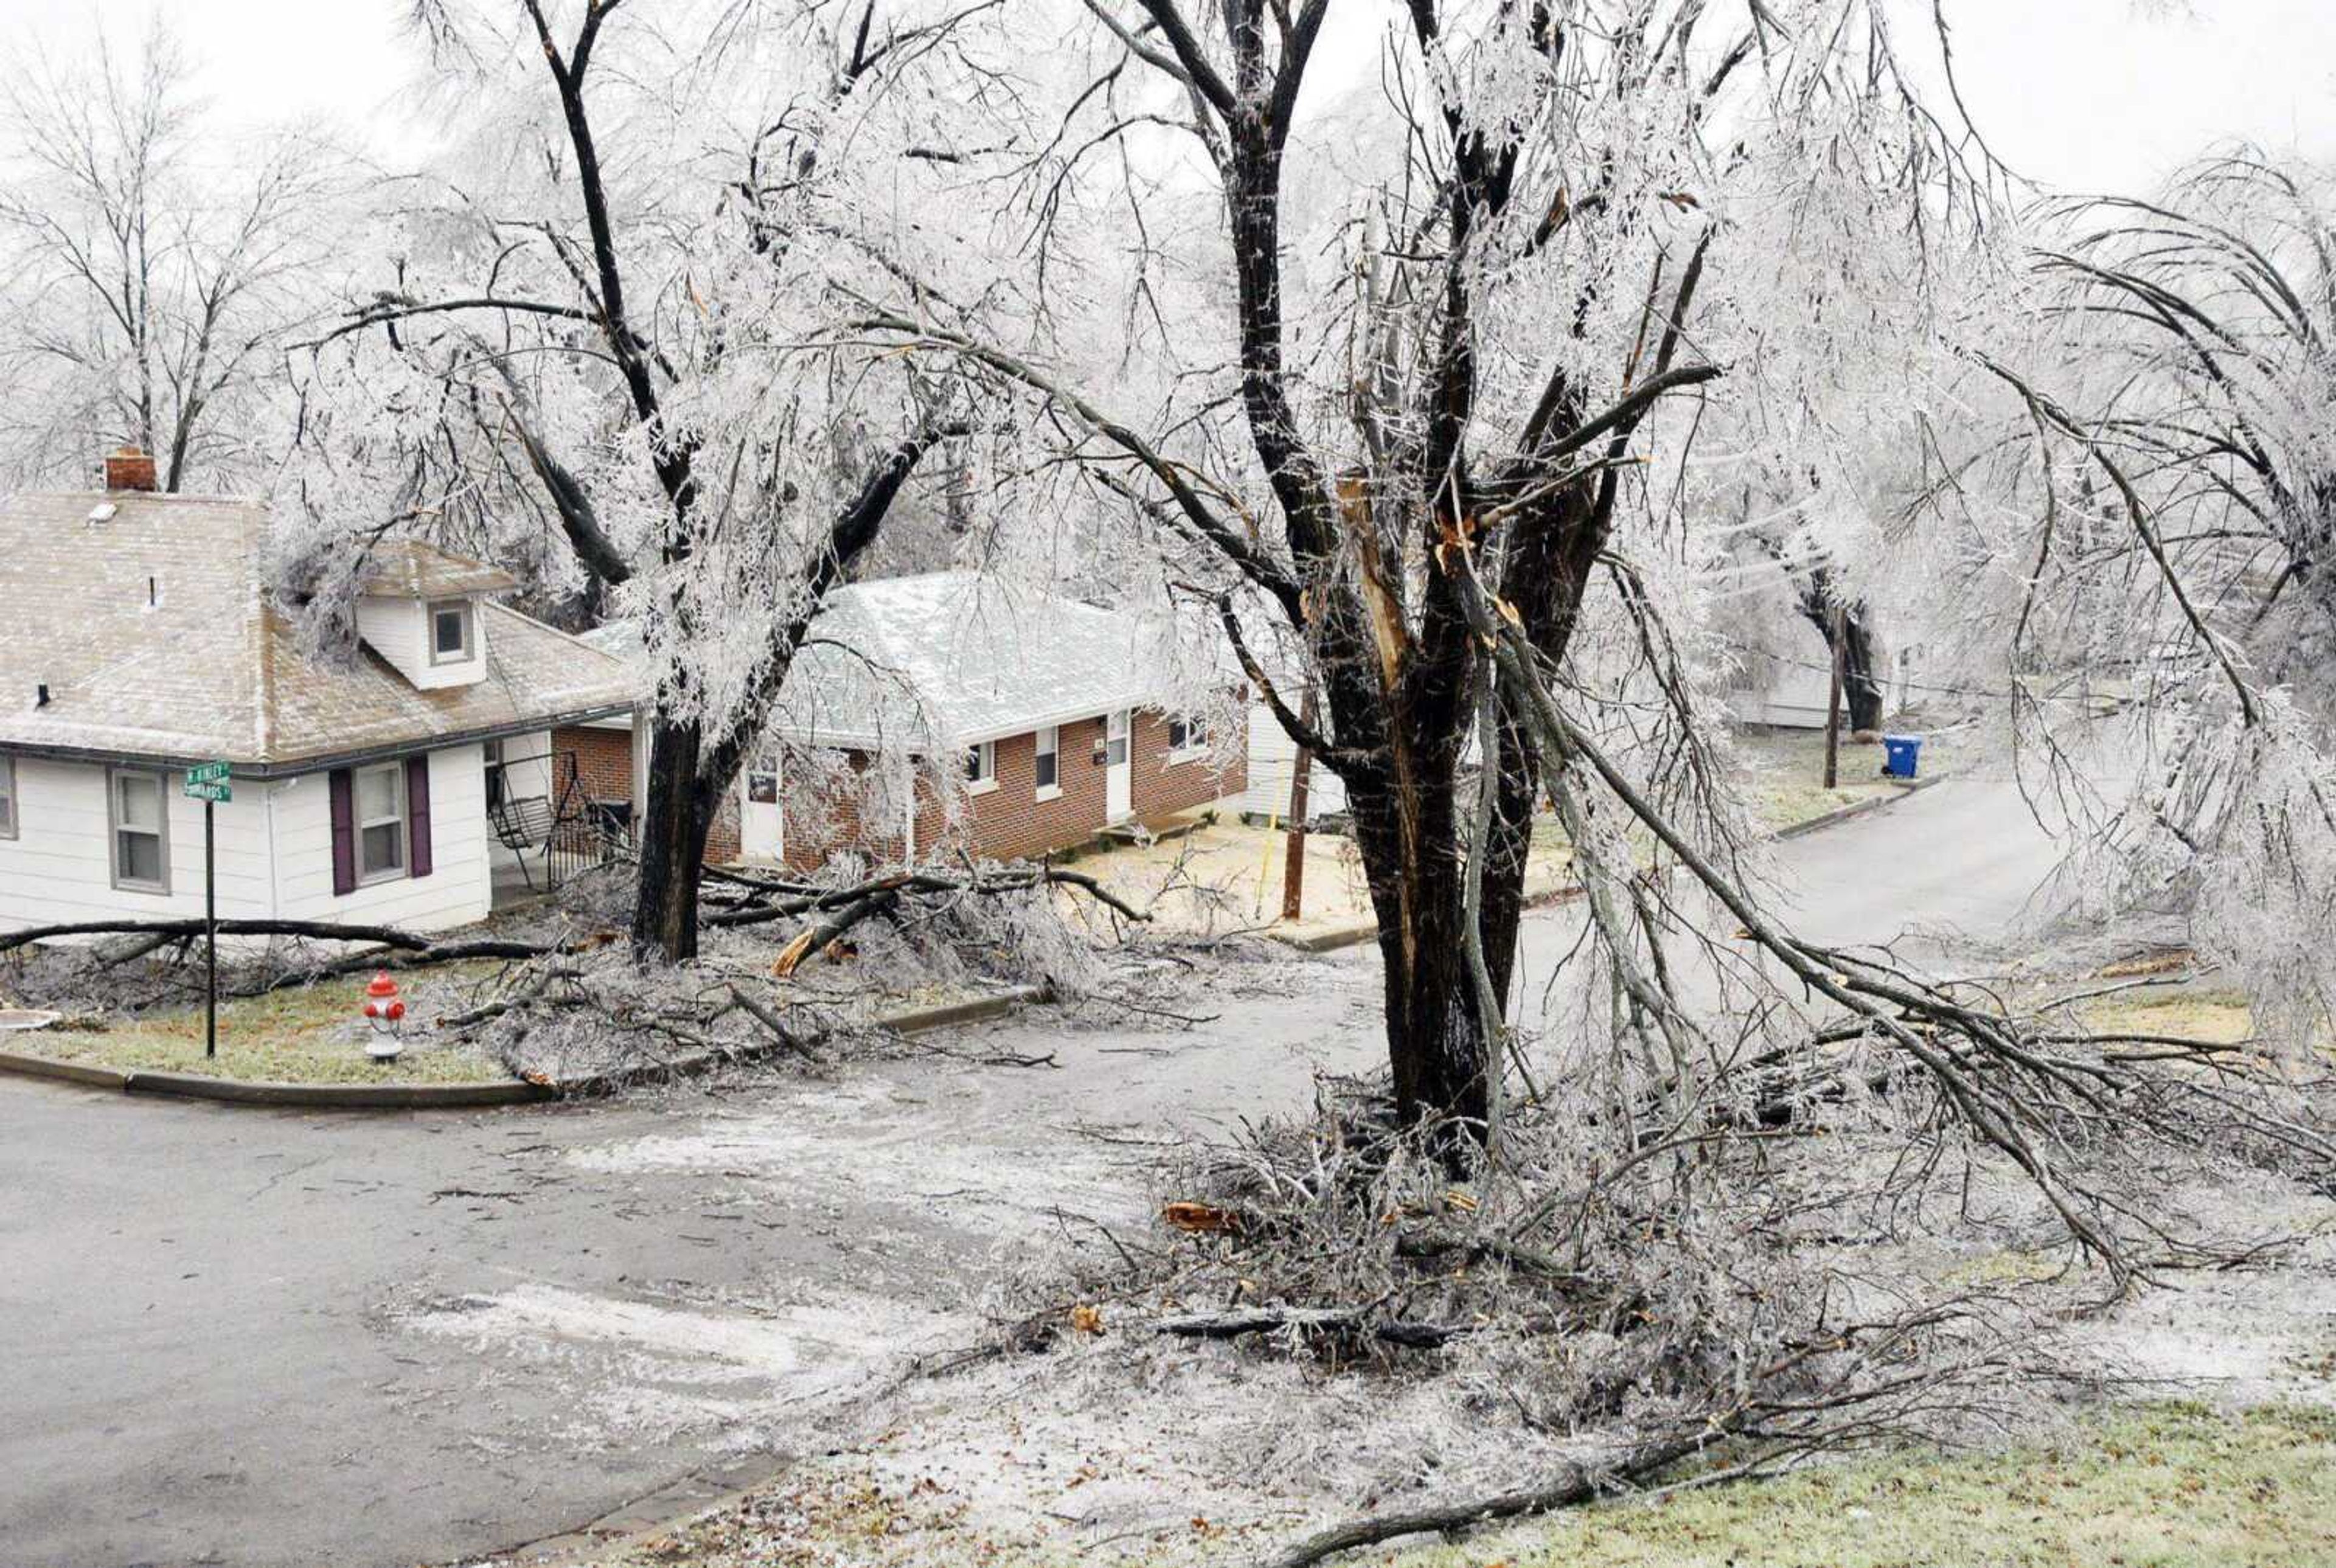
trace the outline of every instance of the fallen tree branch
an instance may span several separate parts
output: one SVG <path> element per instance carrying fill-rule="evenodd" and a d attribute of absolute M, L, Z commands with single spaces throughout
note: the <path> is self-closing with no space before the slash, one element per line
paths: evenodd
<path fill-rule="evenodd" d="M 441 944 L 433 938 L 393 927 L 286 920 L 224 919 L 216 923 L 220 936 L 261 936 L 362 943 L 394 949 L 406 953 L 428 953 L 446 946 L 463 948 L 465 956 L 523 958 L 541 956 L 568 944 L 522 941 L 511 939 L 482 939 L 457 944 Z M 174 920 L 101 920 L 33 927 L 0 935 L 0 954 L 34 943 L 79 936 L 124 934 L 153 937 L 157 947 L 171 940 L 203 937 L 208 927 L 200 918 Z"/>
<path fill-rule="evenodd" d="M 1229 1339 L 1292 1328 L 1316 1333 L 1367 1333 L 1383 1342 L 1413 1349 L 1434 1349 L 1470 1331 L 1470 1326 L 1400 1320 L 1369 1321 L 1369 1309 L 1359 1307 L 1334 1308 L 1257 1308 L 1216 1314 L 1190 1314 L 1157 1319 L 1153 1326 L 1161 1333 L 1186 1338 Z"/>
<path fill-rule="evenodd" d="M 1494 1521 L 1546 1513 L 1589 1502 L 1615 1489 L 1642 1481 L 1729 1434 L 1730 1423 L 1721 1422 L 1687 1435 L 1669 1437 L 1636 1448 L 1605 1467 L 1577 1466 L 1541 1485 L 1468 1499 L 1441 1506 L 1358 1518 L 1305 1537 L 1269 1562 L 1268 1568 L 1307 1568 L 1337 1553 L 1412 1534 L 1457 1532 Z"/>

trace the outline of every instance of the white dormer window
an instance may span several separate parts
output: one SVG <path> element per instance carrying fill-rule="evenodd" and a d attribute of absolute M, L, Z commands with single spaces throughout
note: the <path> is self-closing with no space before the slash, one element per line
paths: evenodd
<path fill-rule="evenodd" d="M 475 613 L 472 602 L 466 598 L 433 602 L 429 607 L 428 635 L 431 664 L 435 665 L 468 663 L 476 657 L 477 646 Z"/>

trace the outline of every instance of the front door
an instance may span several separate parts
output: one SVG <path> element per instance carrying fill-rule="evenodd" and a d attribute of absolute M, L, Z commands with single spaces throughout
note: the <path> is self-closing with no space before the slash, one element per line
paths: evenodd
<path fill-rule="evenodd" d="M 1115 823 L 1132 815 L 1132 771 L 1130 744 L 1130 711 L 1118 709 L 1106 717 L 1106 819 Z"/>
<path fill-rule="evenodd" d="M 783 857 L 784 823 L 781 800 L 779 760 L 774 754 L 758 759 L 743 775 L 740 823 L 740 852 L 743 858 L 753 861 L 779 862 Z"/>

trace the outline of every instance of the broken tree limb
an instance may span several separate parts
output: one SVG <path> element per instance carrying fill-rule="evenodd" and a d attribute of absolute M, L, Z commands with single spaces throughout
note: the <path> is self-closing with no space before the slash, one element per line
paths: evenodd
<path fill-rule="evenodd" d="M 786 1026 L 783 1019 L 764 1004 L 752 998 L 741 988 L 734 983 L 728 987 L 728 993 L 733 1002 L 764 1026 L 782 1047 L 807 1061 L 817 1063 L 820 1059 L 816 1052 Z"/>
<path fill-rule="evenodd" d="M 279 937 L 360 943 L 390 948 L 407 953 L 424 953 L 453 946 L 465 949 L 464 956 L 524 958 L 540 956 L 562 944 L 522 941 L 510 939 L 481 939 L 455 944 L 441 944 L 433 938 L 393 927 L 279 920 L 229 919 L 217 921 L 219 935 Z M 157 946 L 172 940 L 202 936 L 208 928 L 201 919 L 172 920 L 101 920 L 33 927 L 0 935 L 0 954 L 36 942 L 82 936 L 121 934 L 155 938 Z"/>
<path fill-rule="evenodd" d="M 1269 1562 L 1265 1568 L 1308 1568 L 1334 1553 L 1407 1535 L 1457 1532 L 1494 1521 L 1546 1513 L 1589 1502 L 1615 1489 L 1645 1480 L 1727 1435 L 1725 1423 L 1645 1444 L 1605 1467 L 1578 1466 L 1540 1485 L 1435 1507 L 1358 1518 L 1305 1537 Z"/>
<path fill-rule="evenodd" d="M 1229 1339 L 1289 1329 L 1329 1334 L 1368 1334 L 1386 1343 L 1414 1349 L 1434 1349 L 1470 1331 L 1469 1326 L 1400 1320 L 1371 1321 L 1368 1308 L 1258 1308 L 1215 1314 L 1192 1314 L 1161 1318 L 1153 1326 L 1161 1333 L 1184 1338 Z"/>

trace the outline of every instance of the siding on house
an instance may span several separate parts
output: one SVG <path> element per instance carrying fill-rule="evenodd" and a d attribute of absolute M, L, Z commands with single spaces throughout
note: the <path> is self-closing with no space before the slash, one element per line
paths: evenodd
<path fill-rule="evenodd" d="M 397 878 L 358 887 L 345 895 L 334 895 L 328 774 L 321 773 L 277 782 L 271 798 L 278 919 L 390 924 L 414 930 L 443 930 L 483 920 L 492 909 L 492 880 L 485 809 L 483 747 L 474 745 L 429 754 L 433 867 L 429 876 Z"/>
<path fill-rule="evenodd" d="M 1246 709 L 1248 749 L 1246 776 L 1241 796 L 1241 811 L 1257 817 L 1286 817 L 1289 812 L 1296 745 L 1263 702 L 1251 702 Z M 1341 779 L 1317 762 L 1309 771 L 1309 821 L 1345 813 L 1348 805 Z"/>
<path fill-rule="evenodd" d="M 333 894 L 329 792 L 325 773 L 276 781 L 237 779 L 232 800 L 214 808 L 218 911 L 222 919 L 286 919 L 394 924 L 414 930 L 444 929 L 484 919 L 490 908 L 482 749 L 474 745 L 430 754 L 433 874 L 375 883 L 337 898 Z M 17 838 L 0 841 L 0 929 L 83 921 L 200 918 L 204 909 L 202 803 L 183 797 L 181 771 L 162 774 L 169 825 L 170 891 L 166 894 L 115 888 L 112 879 L 112 839 L 106 766 L 18 755 L 15 760 L 19 809 Z"/>
<path fill-rule="evenodd" d="M 112 840 L 106 766 L 18 755 L 15 760 L 18 813 L 17 837 L 0 841 L 0 924 L 12 930 L 40 925 L 112 920 L 161 920 L 200 917 L 204 911 L 202 803 L 181 797 L 182 773 L 161 773 L 167 810 L 170 891 L 167 894 L 117 889 L 112 880 Z M 219 909 L 222 917 L 266 918 L 271 911 L 267 801 L 263 790 L 247 785 L 216 812 Z"/>
<path fill-rule="evenodd" d="M 419 690 L 428 690 L 476 684 L 484 679 L 488 667 L 488 616 L 475 599 L 472 600 L 473 657 L 457 662 L 432 663 L 428 633 L 430 600 L 367 593 L 358 599 L 356 619 L 359 637 Z"/>

